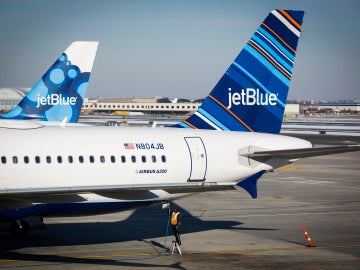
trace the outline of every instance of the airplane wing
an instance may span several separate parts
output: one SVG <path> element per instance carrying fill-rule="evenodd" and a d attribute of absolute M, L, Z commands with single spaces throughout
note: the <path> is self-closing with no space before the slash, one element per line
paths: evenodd
<path fill-rule="evenodd" d="M 322 147 L 306 148 L 298 149 L 280 150 L 258 151 L 251 152 L 242 154 L 244 156 L 253 159 L 274 158 L 272 157 L 278 158 L 282 158 L 290 160 L 302 158 L 319 156 L 333 154 L 348 152 L 356 151 L 360 151 L 360 145 L 346 145 L 344 146 L 338 146 Z"/>
<path fill-rule="evenodd" d="M 114 192 L 129 191 L 150 190 L 161 189 L 171 193 L 196 192 L 202 191 L 221 190 L 232 189 L 232 187 L 237 184 L 233 182 L 226 183 L 226 182 L 188 182 L 184 183 L 172 183 L 150 184 L 121 185 L 90 186 L 76 186 L 44 188 L 8 189 L 0 190 L 0 194 L 2 198 L 8 197 L 9 198 L 40 198 L 42 196 L 50 196 L 70 194 L 93 193 Z"/>

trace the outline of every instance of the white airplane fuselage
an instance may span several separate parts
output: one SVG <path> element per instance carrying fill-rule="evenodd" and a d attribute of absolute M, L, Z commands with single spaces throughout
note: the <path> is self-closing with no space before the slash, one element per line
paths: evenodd
<path fill-rule="evenodd" d="M 0 191 L 34 189 L 63 187 L 121 185 L 144 185 L 166 183 L 185 183 L 194 181 L 209 182 L 237 182 L 250 176 L 262 170 L 268 171 L 274 169 L 269 163 L 251 162 L 245 157 L 238 155 L 250 148 L 266 150 L 290 149 L 311 147 L 310 143 L 300 139 L 278 135 L 254 133 L 199 130 L 168 128 L 155 128 L 97 127 L 86 126 L 82 127 L 48 127 L 23 130 L 19 129 L 2 129 L 0 133 L 0 166 L 1 170 L 0 181 Z"/>

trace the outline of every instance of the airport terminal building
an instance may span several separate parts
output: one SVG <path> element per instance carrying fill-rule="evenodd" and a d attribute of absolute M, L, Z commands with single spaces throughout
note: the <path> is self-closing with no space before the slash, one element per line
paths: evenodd
<path fill-rule="evenodd" d="M 318 111 L 322 111 L 320 110 L 336 113 L 340 113 L 344 112 L 353 113 L 360 113 L 360 102 L 321 102 L 319 103 L 318 104 Z"/>
<path fill-rule="evenodd" d="M 0 88 L 0 112 L 6 112 L 10 110 L 15 106 L 21 101 L 28 91 L 28 89 L 20 88 Z"/>
<path fill-rule="evenodd" d="M 146 114 L 185 114 L 196 111 L 200 107 L 201 103 L 195 102 L 179 102 L 181 103 L 163 102 L 157 98 L 141 99 L 133 99 L 128 99 L 104 100 L 93 100 L 85 99 L 82 108 L 84 112 L 90 112 L 94 111 L 101 112 L 108 112 L 117 115 L 127 114 L 129 112 L 141 113 Z"/>
<path fill-rule="evenodd" d="M 360 113 L 360 102 L 319 102 L 318 106 L 318 110 L 330 111 L 331 112 L 338 113 L 345 112 Z"/>

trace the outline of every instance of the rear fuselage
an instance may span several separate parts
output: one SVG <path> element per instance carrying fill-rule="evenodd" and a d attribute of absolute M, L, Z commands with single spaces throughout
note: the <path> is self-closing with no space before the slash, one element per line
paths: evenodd
<path fill-rule="evenodd" d="M 258 149 L 267 149 L 271 150 L 309 147 L 310 143 L 299 139 L 277 135 L 253 133 L 198 130 L 166 128 L 71 127 L 64 128 L 56 127 L 43 127 L 36 129 L 21 130 L 17 129 L 3 129 L 0 133 L 0 165 L 1 169 L 0 182 L 0 190 L 14 189 L 41 188 L 108 185 L 166 183 L 177 183 L 193 181 L 222 182 L 237 182 L 261 170 L 270 170 L 274 168 L 264 163 L 259 163 L 255 166 L 249 164 L 246 158 L 238 154 L 250 147 Z"/>

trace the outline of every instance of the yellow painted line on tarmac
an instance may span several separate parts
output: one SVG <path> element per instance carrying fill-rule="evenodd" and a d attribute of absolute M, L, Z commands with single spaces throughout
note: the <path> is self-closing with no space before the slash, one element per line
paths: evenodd
<path fill-rule="evenodd" d="M 185 252 L 185 254 L 192 254 L 213 253 L 251 253 L 267 251 L 292 251 L 308 249 L 332 249 L 347 248 L 360 247 L 360 244 L 353 244 L 349 245 L 342 245 L 326 246 L 306 247 L 308 246 L 294 247 L 266 248 L 251 249 L 233 250 L 215 250 L 197 251 L 193 251 Z"/>
<path fill-rule="evenodd" d="M 285 247 L 283 248 L 267 248 L 251 249 L 233 250 L 211 250 L 199 251 L 195 251 L 185 252 L 188 254 L 192 254 L 211 253 L 252 253 L 266 251 L 280 251 L 299 250 L 306 249 L 306 247 L 295 247 L 289 248 L 291 247 L 285 248 Z"/>
<path fill-rule="evenodd" d="M 78 256 L 73 257 L 73 258 L 82 259 L 96 259 L 103 258 L 120 257 L 129 257 L 146 258 L 144 257 L 154 256 L 153 254 L 141 253 L 126 253 L 122 254 L 112 254 L 96 255 Z"/>
<path fill-rule="evenodd" d="M 354 244 L 350 245 L 342 245 L 326 246 L 319 246 L 315 248 L 322 249 L 329 249 L 344 248 L 359 247 L 360 247 L 360 244 Z"/>
<path fill-rule="evenodd" d="M 9 262 L 15 262 L 19 260 L 12 260 L 4 259 L 0 259 L 0 264 L 2 262 L 6 262 L 4 263 Z"/>
<path fill-rule="evenodd" d="M 287 165 L 283 166 L 277 169 L 280 170 L 294 170 L 292 171 L 297 170 L 304 170 L 305 168 L 301 166 L 291 165 Z"/>

